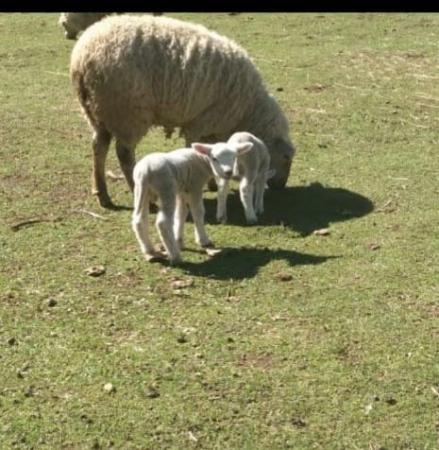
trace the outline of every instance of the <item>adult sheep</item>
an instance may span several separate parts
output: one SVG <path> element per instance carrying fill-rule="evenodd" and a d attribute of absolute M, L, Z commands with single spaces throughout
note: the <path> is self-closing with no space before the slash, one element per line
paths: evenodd
<path fill-rule="evenodd" d="M 84 30 L 92 24 L 100 20 L 108 14 L 104 13 L 78 12 L 80 13 L 71 12 L 69 13 L 61 13 L 60 18 L 59 16 L 58 24 L 64 28 L 65 32 L 65 37 L 68 39 L 76 39 L 79 33 Z"/>
<path fill-rule="evenodd" d="M 236 131 L 245 130 L 262 139 L 270 151 L 272 168 L 277 172 L 269 181 L 269 187 L 282 188 L 286 184 L 295 150 L 290 140 L 288 122 L 277 102 L 267 91 L 258 71 L 245 51 L 234 42 L 202 26 L 166 17 L 122 15 L 105 18 L 89 27 L 75 44 L 71 57 L 70 76 L 84 113 L 93 130 L 93 192 L 103 207 L 113 206 L 108 193 L 105 178 L 105 161 L 112 137 L 116 138 L 116 151 L 120 165 L 129 186 L 133 189 L 133 168 L 135 164 L 135 147 L 152 126 L 163 126 L 168 137 L 178 126 L 188 148 L 192 142 L 224 142 Z"/>
<path fill-rule="evenodd" d="M 80 32 L 84 30 L 92 24 L 100 20 L 104 17 L 111 13 L 73 12 L 67 13 L 61 13 L 57 23 L 64 28 L 65 32 L 65 37 L 68 39 L 75 40 Z M 153 15 L 160 15 L 163 13 L 153 13 Z"/>

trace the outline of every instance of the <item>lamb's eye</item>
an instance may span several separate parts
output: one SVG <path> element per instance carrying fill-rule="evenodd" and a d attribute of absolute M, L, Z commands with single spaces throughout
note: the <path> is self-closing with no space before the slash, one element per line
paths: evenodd
<path fill-rule="evenodd" d="M 218 162 L 218 159 L 216 157 L 212 157 L 212 159 L 214 162 Z"/>

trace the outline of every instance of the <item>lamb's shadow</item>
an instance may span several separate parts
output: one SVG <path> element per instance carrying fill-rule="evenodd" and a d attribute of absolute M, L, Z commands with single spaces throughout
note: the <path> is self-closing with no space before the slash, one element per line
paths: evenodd
<path fill-rule="evenodd" d="M 266 248 L 262 249 L 243 247 L 237 248 L 226 248 L 220 253 L 202 263 L 185 262 L 181 264 L 181 268 L 194 276 L 208 277 L 216 279 L 230 279 L 239 280 L 254 277 L 257 273 L 260 267 L 264 266 L 271 261 L 281 259 L 286 261 L 290 266 L 307 265 L 314 265 L 322 263 L 330 259 L 337 258 L 337 256 L 319 256 L 307 254 L 286 250 L 273 250 Z"/>
<path fill-rule="evenodd" d="M 307 186 L 288 187 L 281 190 L 265 190 L 265 211 L 258 224 L 268 226 L 282 224 L 298 232 L 303 236 L 307 236 L 317 229 L 326 228 L 333 222 L 343 221 L 361 217 L 370 213 L 374 208 L 373 203 L 367 198 L 357 193 L 341 188 L 326 187 L 317 182 Z M 238 190 L 229 194 L 228 203 L 228 225 L 245 225 L 245 220 L 242 206 L 240 202 Z M 209 222 L 215 223 L 216 199 L 205 199 L 206 217 Z"/>

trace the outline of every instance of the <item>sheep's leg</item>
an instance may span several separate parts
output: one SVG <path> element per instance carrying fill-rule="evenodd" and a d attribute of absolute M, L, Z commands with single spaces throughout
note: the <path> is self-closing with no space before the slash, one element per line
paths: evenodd
<path fill-rule="evenodd" d="M 123 172 L 127 182 L 132 192 L 134 188 L 133 175 L 133 170 L 136 162 L 135 159 L 135 152 L 134 148 L 124 145 L 120 140 L 116 140 L 116 151 L 120 166 Z"/>
<path fill-rule="evenodd" d="M 195 241 L 202 247 L 208 247 L 213 245 L 206 233 L 204 223 L 205 210 L 202 197 L 202 191 L 190 194 L 189 199 L 189 205 L 194 225 Z"/>
<path fill-rule="evenodd" d="M 253 205 L 254 203 L 254 185 L 245 177 L 241 180 L 239 188 L 240 194 L 240 198 L 244 208 L 246 220 L 248 224 L 255 224 L 257 221 L 257 217 L 255 213 Z"/>
<path fill-rule="evenodd" d="M 180 261 L 180 251 L 174 236 L 173 226 L 176 203 L 175 195 L 160 198 L 161 208 L 157 215 L 156 222 L 156 227 L 168 255 L 171 263 L 176 263 Z"/>
<path fill-rule="evenodd" d="M 256 214 L 262 214 L 264 211 L 264 194 L 266 181 L 265 176 L 259 176 L 256 181 L 255 184 L 255 210 Z"/>
<path fill-rule="evenodd" d="M 226 223 L 227 219 L 227 198 L 229 191 L 229 184 L 228 180 L 222 179 L 216 179 L 218 187 L 217 202 L 217 212 L 216 217 L 218 222 Z"/>
<path fill-rule="evenodd" d="M 114 206 L 108 193 L 105 177 L 105 164 L 111 140 L 111 135 L 107 130 L 102 129 L 98 130 L 95 130 L 92 143 L 93 155 L 92 191 L 93 194 L 98 196 L 98 200 L 101 206 L 105 208 L 110 208 Z"/>
<path fill-rule="evenodd" d="M 187 203 L 184 197 L 179 195 L 177 197 L 177 201 L 174 220 L 174 236 L 181 251 L 184 247 L 184 226 L 187 219 L 188 211 Z"/>
<path fill-rule="evenodd" d="M 147 192 L 148 191 L 139 184 L 136 184 L 134 188 L 134 209 L 132 217 L 132 227 L 141 248 L 142 253 L 147 257 L 153 257 L 155 254 L 153 246 L 149 238 L 148 225 L 148 208 L 149 202 Z"/>

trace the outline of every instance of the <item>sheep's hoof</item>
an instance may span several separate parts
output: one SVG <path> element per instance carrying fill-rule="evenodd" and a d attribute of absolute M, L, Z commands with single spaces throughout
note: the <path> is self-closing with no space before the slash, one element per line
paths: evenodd
<path fill-rule="evenodd" d="M 116 206 L 115 205 L 112 201 L 108 194 L 104 194 L 97 191 L 92 191 L 92 194 L 97 196 L 98 197 L 98 201 L 101 207 L 109 209 L 115 209 Z"/>
<path fill-rule="evenodd" d="M 208 242 L 200 244 L 200 246 L 204 249 L 214 248 L 214 246 L 213 242 L 209 241 Z"/>

